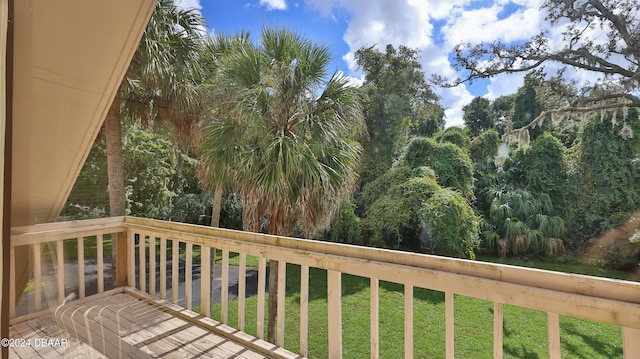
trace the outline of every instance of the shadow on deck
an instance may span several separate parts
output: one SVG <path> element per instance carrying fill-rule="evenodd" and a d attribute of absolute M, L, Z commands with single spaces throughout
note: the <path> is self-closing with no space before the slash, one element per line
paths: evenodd
<path fill-rule="evenodd" d="M 147 294 L 132 288 L 119 288 L 83 299 L 70 302 L 58 307 L 49 313 L 12 323 L 10 328 L 12 344 L 10 351 L 12 358 L 238 358 L 303 358 L 298 355 L 289 352 L 230 327 L 165 301 L 152 298 Z"/>

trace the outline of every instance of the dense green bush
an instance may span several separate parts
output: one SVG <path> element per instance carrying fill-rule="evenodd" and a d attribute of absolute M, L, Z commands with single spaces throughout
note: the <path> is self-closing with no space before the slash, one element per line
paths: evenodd
<path fill-rule="evenodd" d="M 419 251 L 422 245 L 420 238 L 421 230 L 419 216 L 419 212 L 424 204 L 440 187 L 433 177 L 411 177 L 403 181 L 399 181 L 388 187 L 384 194 L 375 200 L 367 209 L 366 216 L 361 222 L 361 235 L 365 244 L 395 248 L 404 248 Z M 404 173 L 411 173 L 409 170 Z"/>
<path fill-rule="evenodd" d="M 439 143 L 432 139 L 422 137 L 418 137 L 411 140 L 404 150 L 399 159 L 399 165 L 414 168 L 424 166 L 432 168 L 436 175 L 438 183 L 442 186 L 452 188 L 457 190 L 467 197 L 472 195 L 473 166 L 470 157 L 459 147 L 451 143 Z"/>
<path fill-rule="evenodd" d="M 509 254 L 518 255 L 537 253 L 549 256 L 555 256 L 559 253 L 564 251 L 564 243 L 562 239 L 566 234 L 566 228 L 562 218 L 552 215 L 553 207 L 550 197 L 545 194 L 535 194 L 520 188 L 507 188 L 501 189 L 493 189 L 487 196 L 491 201 L 489 215 L 484 218 L 482 237 L 485 247 L 502 257 Z"/>
<path fill-rule="evenodd" d="M 465 150 L 469 147 L 471 140 L 466 129 L 454 126 L 448 128 L 443 131 L 437 132 L 433 137 L 437 142 L 442 143 L 448 142 L 456 145 Z"/>
<path fill-rule="evenodd" d="M 579 142 L 572 173 L 574 194 L 578 199 L 576 225 L 572 228 L 578 240 L 584 242 L 611 228 L 619 226 L 640 207 L 640 122 L 637 109 L 629 109 L 627 118 L 623 121 L 622 116 L 617 113 L 617 121 L 613 121 L 613 114 L 601 120 L 600 115 L 592 115 L 579 134 Z"/>
<path fill-rule="evenodd" d="M 346 201 L 338 211 L 330 227 L 328 236 L 331 241 L 336 242 L 355 244 L 360 244 L 359 231 L 359 218 L 355 215 L 356 204 L 352 201 Z"/>
<path fill-rule="evenodd" d="M 469 145 L 469 154 L 474 163 L 482 162 L 489 158 L 493 159 L 496 155 L 499 146 L 502 141 L 498 133 L 493 129 L 489 129 L 473 139 Z"/>
<path fill-rule="evenodd" d="M 567 212 L 572 211 L 572 206 L 567 206 L 567 197 L 569 189 L 569 183 L 568 170 L 565 158 L 566 149 L 560 141 L 549 133 L 545 133 L 533 141 L 528 149 L 519 149 L 513 154 L 510 166 L 512 181 L 515 187 L 524 189 L 532 193 L 548 195 L 552 199 L 554 210 L 554 215 L 561 215 L 565 218 L 573 218 L 572 214 Z"/>
<path fill-rule="evenodd" d="M 420 218 L 428 234 L 430 240 L 433 241 L 436 251 L 446 254 L 459 256 L 463 255 L 470 259 L 475 259 L 475 250 L 479 245 L 479 239 L 478 235 L 479 229 L 478 219 L 473 210 L 466 200 L 458 192 L 447 189 L 440 189 L 433 194 L 426 202 L 420 212 Z"/>
<path fill-rule="evenodd" d="M 368 209 L 371 205 L 388 191 L 390 187 L 399 184 L 412 177 L 412 170 L 407 167 L 397 167 L 388 170 L 382 175 L 373 181 L 366 184 L 363 188 L 358 197 L 358 205 L 364 210 Z"/>

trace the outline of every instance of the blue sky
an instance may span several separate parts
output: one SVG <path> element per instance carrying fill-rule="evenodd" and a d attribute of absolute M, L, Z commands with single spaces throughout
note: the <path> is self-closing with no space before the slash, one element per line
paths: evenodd
<path fill-rule="evenodd" d="M 548 24 L 539 10 L 542 0 L 309 0 L 176 0 L 179 6 L 198 9 L 206 19 L 209 33 L 231 33 L 245 29 L 257 35 L 263 25 L 286 26 L 316 41 L 322 42 L 331 47 L 334 54 L 334 67 L 357 80 L 363 78 L 353 60 L 353 53 L 362 46 L 378 45 L 382 48 L 388 44 L 396 46 L 403 44 L 421 51 L 421 64 L 427 77 L 435 73 L 451 77 L 460 76 L 454 70 L 450 61 L 453 47 L 463 41 L 468 42 L 492 41 L 499 39 L 510 42 L 529 40 Z M 476 96 L 482 96 L 492 99 L 502 95 L 512 94 L 523 84 L 523 74 L 497 76 L 489 80 L 478 81 L 472 85 L 466 84 L 451 89 L 433 88 L 442 97 L 441 104 L 446 107 L 447 126 L 462 125 L 463 106 L 467 104 Z M 551 35 L 560 36 L 559 30 Z"/>

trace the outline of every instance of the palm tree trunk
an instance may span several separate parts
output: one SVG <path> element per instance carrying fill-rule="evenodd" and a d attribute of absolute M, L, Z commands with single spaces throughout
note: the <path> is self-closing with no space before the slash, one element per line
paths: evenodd
<path fill-rule="evenodd" d="M 222 194 L 222 187 L 218 186 L 217 186 L 214 192 L 213 204 L 212 211 L 211 226 L 214 227 L 219 227 L 220 221 L 221 206 Z"/>
<path fill-rule="evenodd" d="M 120 114 L 120 100 L 117 96 L 113 102 L 105 119 L 105 128 L 109 194 L 110 216 L 123 216 L 125 213 L 125 207 L 126 201 L 125 197 L 122 132 L 122 128 Z M 126 285 L 126 277 L 123 279 L 122 273 L 126 273 L 126 252 L 123 256 L 122 248 L 126 249 L 123 236 L 119 235 L 115 241 L 112 241 L 112 270 L 115 287 Z"/>

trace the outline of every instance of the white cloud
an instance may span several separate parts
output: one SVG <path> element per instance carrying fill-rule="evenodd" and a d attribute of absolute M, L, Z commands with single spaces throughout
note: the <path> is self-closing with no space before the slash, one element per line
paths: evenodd
<path fill-rule="evenodd" d="M 343 55 L 343 60 L 348 64 L 352 76 L 362 77 L 357 68 L 353 55 L 355 51 L 364 46 L 377 45 L 381 51 L 388 44 L 395 46 L 403 45 L 419 49 L 421 53 L 420 60 L 424 71 L 427 76 L 434 73 L 454 77 L 456 74 L 448 60 L 448 55 L 451 50 L 434 43 L 434 26 L 430 20 L 445 18 L 471 0 L 416 0 L 396 1 L 374 0 L 307 0 L 308 4 L 318 10 L 325 16 L 330 16 L 334 7 L 343 7 L 353 16 L 343 36 L 344 41 L 348 44 L 350 49 L 349 53 Z M 472 96 L 463 85 L 453 89 L 434 89 L 442 98 L 442 104 L 447 110 L 448 125 L 462 124 L 462 106 L 471 101 Z"/>
<path fill-rule="evenodd" d="M 446 127 L 456 126 L 460 126 L 464 125 L 463 118 L 464 113 L 462 108 L 473 100 L 474 95 L 471 95 L 464 85 L 458 85 L 457 87 L 451 88 L 434 88 L 435 92 L 442 98 L 442 103 L 445 107 Z"/>
<path fill-rule="evenodd" d="M 199 0 L 174 0 L 174 4 L 180 9 L 193 11 L 197 13 L 202 17 L 202 6 Z M 206 27 L 201 27 L 200 32 L 203 36 L 208 33 Z M 213 35 L 213 28 L 209 33 Z"/>
<path fill-rule="evenodd" d="M 484 97 L 492 101 L 501 96 L 513 94 L 517 92 L 518 88 L 524 84 L 524 79 L 525 73 L 514 73 L 512 74 L 501 74 L 494 77 L 490 79 L 490 83 L 487 87 L 488 93 L 482 97 Z"/>
<path fill-rule="evenodd" d="M 450 54 L 460 42 L 491 42 L 499 39 L 506 42 L 520 42 L 529 40 L 544 29 L 548 30 L 549 44 L 554 50 L 564 45 L 562 37 L 563 24 L 558 24 L 552 28 L 539 8 L 545 0 L 497 0 L 491 1 L 459 0 L 306 0 L 307 4 L 325 16 L 332 16 L 332 12 L 338 8 L 346 10 L 352 17 L 342 38 L 349 47 L 349 51 L 341 57 L 348 64 L 351 76 L 362 78 L 362 73 L 358 71 L 353 55 L 355 51 L 363 46 L 377 45 L 381 51 L 387 44 L 409 46 L 421 50 L 420 62 L 426 75 L 437 74 L 452 78 L 464 77 L 464 73 L 456 73 L 450 61 Z M 441 104 L 446 108 L 447 126 L 462 125 L 462 108 L 474 98 L 465 84 L 450 89 L 434 88 L 435 92 L 442 97 Z M 498 75 L 491 78 L 483 96 L 491 100 L 503 95 L 514 94 L 523 83 L 524 73 Z M 594 81 L 598 77 L 592 73 L 572 70 L 566 73 L 578 81 Z M 594 39 L 606 39 L 601 28 L 595 27 L 590 37 Z M 548 74 L 553 74 L 559 65 L 549 64 L 544 67 Z"/>
<path fill-rule="evenodd" d="M 189 10 L 194 10 L 201 14 L 202 15 L 201 11 L 202 9 L 202 5 L 200 4 L 200 0 L 174 0 L 175 5 L 178 7 L 182 9 Z"/>
<path fill-rule="evenodd" d="M 266 6 L 268 10 L 285 10 L 287 9 L 287 5 L 285 0 L 259 0 L 259 4 L 262 6 Z"/>

